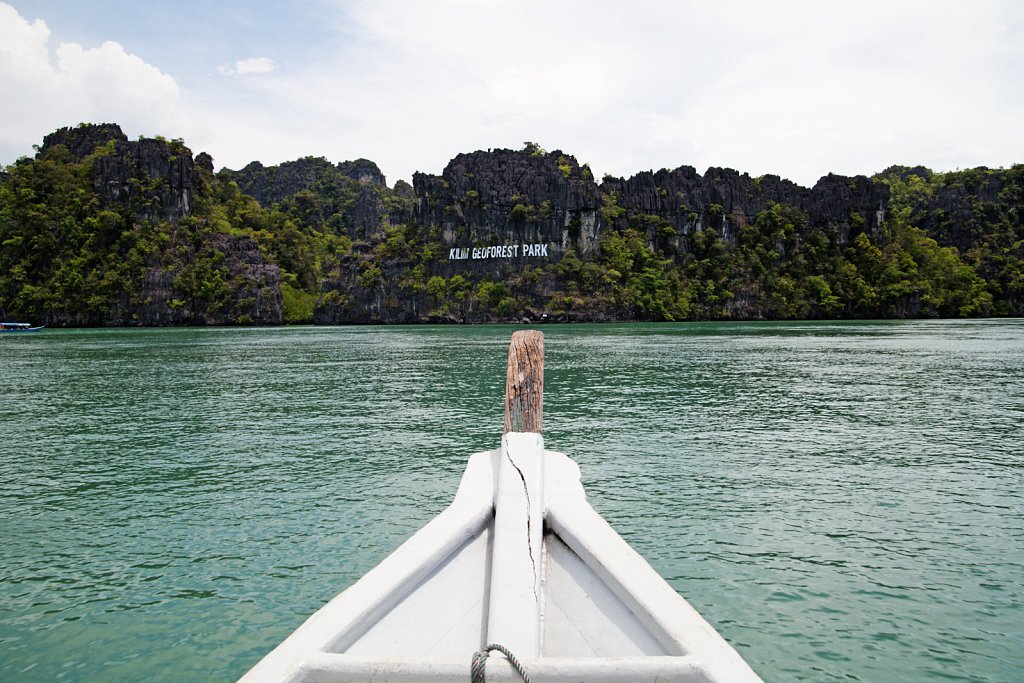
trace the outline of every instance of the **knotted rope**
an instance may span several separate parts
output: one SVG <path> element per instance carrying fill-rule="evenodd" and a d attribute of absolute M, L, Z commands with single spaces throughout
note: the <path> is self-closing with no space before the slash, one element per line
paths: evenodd
<path fill-rule="evenodd" d="M 530 679 L 523 666 L 513 654 L 504 646 L 497 644 L 491 644 L 486 646 L 483 650 L 476 652 L 473 657 L 471 667 L 471 683 L 485 683 L 485 668 L 487 660 L 491 651 L 494 650 L 498 651 L 504 655 L 525 683 L 531 683 Z"/>

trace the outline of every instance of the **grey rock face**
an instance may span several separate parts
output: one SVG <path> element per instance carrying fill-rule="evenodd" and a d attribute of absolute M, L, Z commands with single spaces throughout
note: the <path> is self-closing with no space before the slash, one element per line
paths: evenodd
<path fill-rule="evenodd" d="M 128 138 L 117 124 L 105 123 L 103 124 L 85 124 L 74 128 L 68 127 L 59 129 L 45 136 L 39 154 L 41 156 L 58 145 L 64 145 L 70 153 L 74 161 L 78 162 L 94 152 L 96 148 L 109 142 L 128 142 Z"/>
<path fill-rule="evenodd" d="M 253 197 L 265 208 L 283 201 L 299 202 L 304 217 L 311 226 L 319 230 L 328 229 L 334 232 L 344 232 L 354 239 L 358 239 L 377 230 L 383 218 L 387 214 L 381 194 L 386 185 L 384 176 L 374 162 L 364 159 L 344 162 L 334 165 L 322 157 L 307 157 L 273 166 L 264 166 L 256 160 L 239 170 L 222 169 L 223 176 L 237 183 L 241 191 Z M 396 214 L 395 218 L 401 220 L 404 216 Z"/>
<path fill-rule="evenodd" d="M 573 246 L 585 252 L 594 248 L 597 226 L 592 219 L 601 204 L 598 187 L 573 157 L 557 151 L 545 154 L 500 149 L 489 152 L 480 151 L 456 156 L 439 176 L 416 173 L 412 180 L 418 201 L 415 218 L 422 223 L 442 226 L 444 242 L 452 246 L 480 246 L 517 243 L 541 243 L 548 244 L 554 257 L 566 246 Z M 583 242 L 571 234 L 570 227 L 585 220 L 592 226 L 592 231 Z"/>
<path fill-rule="evenodd" d="M 608 177 L 599 187 L 573 157 L 557 152 L 541 154 L 503 149 L 456 155 L 440 175 L 414 174 L 414 188 L 417 200 L 415 219 L 423 224 L 440 226 L 445 244 L 462 247 L 531 242 L 549 243 L 552 260 L 557 260 L 570 247 L 583 256 L 594 252 L 603 231 L 645 224 L 650 243 L 656 243 L 655 224 L 669 224 L 677 235 L 669 241 L 681 252 L 686 252 L 686 236 L 708 227 L 716 228 L 727 241 L 734 241 L 739 226 L 753 222 L 758 214 L 776 203 L 795 206 L 809 217 L 804 229 L 818 228 L 835 232 L 841 244 L 863 231 L 878 237 L 889 198 L 886 184 L 861 176 L 850 178 L 829 174 L 810 189 L 772 175 L 756 179 L 728 168 L 711 168 L 702 176 L 691 166 L 638 173 L 627 179 Z"/>
<path fill-rule="evenodd" d="M 164 141 L 147 139 L 136 142 L 117 142 L 114 154 L 97 157 L 93 167 L 93 184 L 104 206 L 126 206 L 132 209 L 138 220 L 176 220 L 189 216 L 192 211 L 197 183 L 196 172 L 190 150 L 182 146 L 174 150 Z"/>
<path fill-rule="evenodd" d="M 620 221 L 624 226 L 630 214 L 645 214 L 659 217 L 673 226 L 680 237 L 709 226 L 718 229 L 726 240 L 734 240 L 738 223 L 753 223 L 758 214 L 776 203 L 794 206 L 808 215 L 808 224 L 803 227 L 836 230 L 840 243 L 845 243 L 860 228 L 876 236 L 879 232 L 888 200 L 888 189 L 883 183 L 861 176 L 850 178 L 832 175 L 824 177 L 812 188 L 806 188 L 772 174 L 756 179 L 728 168 L 709 168 L 703 177 L 688 165 L 675 169 L 639 173 L 627 179 L 608 178 L 601 186 L 602 191 L 615 194 L 619 206 L 626 210 Z M 858 213 L 864 221 L 852 218 Z"/>
<path fill-rule="evenodd" d="M 283 319 L 283 307 L 280 286 L 280 270 L 278 266 L 266 263 L 259 251 L 257 244 L 250 238 L 227 235 L 213 235 L 208 246 L 224 255 L 225 280 L 231 283 L 231 295 L 226 305 L 220 306 L 204 300 L 178 300 L 174 285 L 177 273 L 174 268 L 150 267 L 144 274 L 141 291 L 133 302 L 125 301 L 114 314 L 112 324 L 156 326 L 171 325 L 217 325 L 232 324 L 240 321 L 257 325 L 280 325 Z"/>
<path fill-rule="evenodd" d="M 93 164 L 93 184 L 104 208 L 129 208 L 139 221 L 178 220 L 191 214 L 198 182 L 191 152 L 181 141 L 167 141 L 160 139 L 142 139 L 130 142 L 116 124 L 95 124 L 61 129 L 45 137 L 40 152 L 40 157 L 60 144 L 66 147 L 74 161 L 81 161 L 90 155 L 96 154 Z"/>

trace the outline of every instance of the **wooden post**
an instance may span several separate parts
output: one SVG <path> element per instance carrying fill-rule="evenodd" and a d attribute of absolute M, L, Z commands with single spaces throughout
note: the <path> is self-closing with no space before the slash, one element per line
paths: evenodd
<path fill-rule="evenodd" d="M 504 432 L 525 432 L 542 433 L 543 421 L 543 368 L 544 362 L 543 333 L 535 330 L 517 331 L 512 336 L 509 350 L 506 383 L 504 422 Z"/>

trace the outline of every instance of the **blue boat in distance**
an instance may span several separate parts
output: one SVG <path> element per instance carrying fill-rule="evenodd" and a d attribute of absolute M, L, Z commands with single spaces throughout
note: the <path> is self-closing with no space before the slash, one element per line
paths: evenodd
<path fill-rule="evenodd" d="M 36 332 L 46 327 L 45 325 L 33 327 L 30 323 L 12 322 L 0 322 L 0 332 L 4 333 L 9 332 Z"/>

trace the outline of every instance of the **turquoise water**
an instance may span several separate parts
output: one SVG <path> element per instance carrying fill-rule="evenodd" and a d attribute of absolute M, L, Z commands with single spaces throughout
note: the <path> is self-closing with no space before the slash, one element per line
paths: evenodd
<path fill-rule="evenodd" d="M 468 454 L 499 444 L 506 349 L 512 326 L 48 331 L 0 338 L 0 442 L 0 681 L 234 680 L 327 600 L 360 576 L 451 501 Z M 1024 681 L 1024 321 L 547 326 L 546 443 L 579 461 L 592 504 L 735 646 L 766 681 Z"/>

